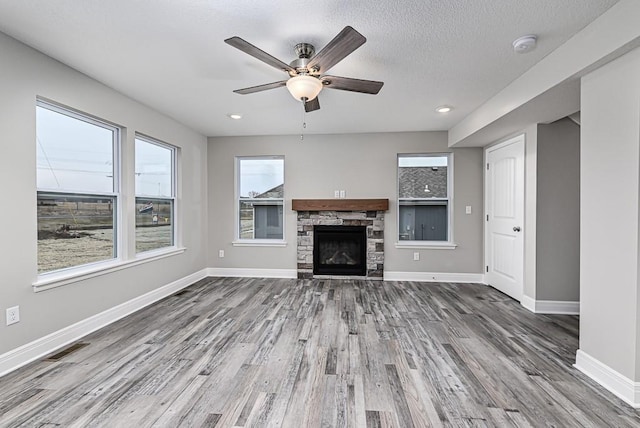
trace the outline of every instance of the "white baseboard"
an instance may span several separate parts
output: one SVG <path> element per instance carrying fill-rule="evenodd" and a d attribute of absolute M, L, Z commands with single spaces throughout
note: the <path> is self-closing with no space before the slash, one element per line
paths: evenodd
<path fill-rule="evenodd" d="M 542 314 L 556 314 L 575 315 L 579 315 L 580 311 L 580 302 L 572 301 L 562 301 L 540 300 L 536 300 L 523 294 L 520 304 L 533 313 Z"/>
<path fill-rule="evenodd" d="M 48 355 L 54 351 L 78 340 L 86 335 L 110 324 L 153 303 L 166 297 L 202 279 L 207 277 L 207 268 L 199 271 L 114 307 L 76 323 L 0 355 L 0 377 L 44 356 Z"/>
<path fill-rule="evenodd" d="M 297 279 L 297 269 L 265 269 L 243 268 L 208 268 L 207 270 L 208 276 L 215 277 L 242 277 L 265 278 L 280 278 Z"/>
<path fill-rule="evenodd" d="M 394 272 L 384 271 L 384 281 L 405 281 L 428 282 L 448 282 L 471 283 L 484 283 L 484 275 L 481 273 L 476 274 L 468 273 L 444 273 L 422 272 Z"/>
<path fill-rule="evenodd" d="M 520 301 L 521 305 L 530 311 L 534 313 L 536 313 L 536 300 L 528 296 L 524 295 L 522 295 L 522 297 Z"/>
<path fill-rule="evenodd" d="M 576 362 L 573 366 L 631 406 L 636 409 L 640 408 L 640 382 L 634 382 L 608 366 L 584 352 L 579 349 L 576 354 Z"/>
<path fill-rule="evenodd" d="M 484 274 L 455 273 L 440 273 L 418 272 L 390 272 L 384 271 L 384 281 L 409 281 L 432 282 L 449 282 L 472 283 L 484 283 Z M 264 278 L 282 278 L 297 279 L 297 269 L 265 269 L 243 268 L 208 268 L 208 276 L 215 277 L 241 277 Z"/>

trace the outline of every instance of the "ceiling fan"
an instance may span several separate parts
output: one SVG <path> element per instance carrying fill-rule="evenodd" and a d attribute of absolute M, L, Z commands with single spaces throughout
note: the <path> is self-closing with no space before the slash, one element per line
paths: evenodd
<path fill-rule="evenodd" d="M 347 26 L 316 55 L 314 45 L 306 43 L 299 43 L 294 47 L 297 58 L 288 64 L 274 57 L 239 37 L 235 36 L 225 40 L 226 43 L 258 59 L 271 66 L 288 73 L 289 79 L 280 81 L 236 90 L 232 92 L 244 95 L 285 86 L 296 100 L 302 101 L 306 112 L 310 112 L 320 109 L 318 94 L 324 87 L 334 89 L 371 94 L 377 94 L 383 86 L 383 82 L 326 75 L 327 71 L 366 42 L 366 38 L 350 26 Z"/>

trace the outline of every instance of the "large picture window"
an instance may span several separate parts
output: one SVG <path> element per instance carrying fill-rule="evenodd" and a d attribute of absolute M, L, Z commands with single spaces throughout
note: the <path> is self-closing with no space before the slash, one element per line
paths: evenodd
<path fill-rule="evenodd" d="M 118 168 L 119 128 L 101 121 L 43 101 L 38 101 L 36 108 L 37 182 L 38 274 L 40 274 L 117 258 L 117 254 Z"/>
<path fill-rule="evenodd" d="M 137 136 L 135 140 L 135 176 L 136 198 L 136 253 L 174 246 L 175 180 L 175 158 L 176 148 L 147 137 Z"/>
<path fill-rule="evenodd" d="M 238 229 L 237 238 L 241 240 L 284 240 L 283 226 L 284 214 L 283 208 L 284 202 L 284 158 L 280 156 L 265 157 L 237 158 L 237 187 Z"/>
<path fill-rule="evenodd" d="M 422 155 L 398 155 L 398 211 L 399 241 L 450 241 L 450 214 L 451 202 L 450 187 L 451 175 L 450 166 L 451 154 L 424 154 Z"/>

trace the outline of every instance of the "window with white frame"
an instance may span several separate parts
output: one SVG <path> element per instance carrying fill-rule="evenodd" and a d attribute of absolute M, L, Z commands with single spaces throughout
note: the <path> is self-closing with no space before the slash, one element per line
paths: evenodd
<path fill-rule="evenodd" d="M 135 230 L 136 248 L 137 253 L 175 246 L 175 192 L 176 148 L 145 136 L 137 135 L 135 141 L 135 181 L 136 203 L 136 226 Z"/>
<path fill-rule="evenodd" d="M 451 240 L 450 220 L 451 216 L 451 154 L 426 154 L 406 155 L 398 155 L 398 241 L 424 241 L 447 242 Z"/>
<path fill-rule="evenodd" d="M 41 274 L 118 258 L 117 231 L 118 207 L 119 203 L 118 160 L 120 129 L 108 123 L 50 103 L 39 100 L 36 107 L 37 191 L 38 274 Z"/>
<path fill-rule="evenodd" d="M 280 156 L 267 156 L 265 157 L 245 157 L 237 158 L 237 186 L 236 190 L 237 198 L 237 239 L 242 240 L 284 240 L 284 158 Z"/>

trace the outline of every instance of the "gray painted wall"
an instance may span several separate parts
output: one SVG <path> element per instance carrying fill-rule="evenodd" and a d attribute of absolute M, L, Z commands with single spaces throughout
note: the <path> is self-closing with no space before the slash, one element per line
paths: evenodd
<path fill-rule="evenodd" d="M 482 219 L 483 207 L 482 188 L 483 176 L 482 148 L 448 149 L 446 132 L 324 135 L 307 135 L 302 143 L 299 136 L 229 137 L 209 138 L 208 162 L 209 180 L 209 217 L 210 267 L 229 268 L 296 269 L 296 214 L 291 208 L 291 199 L 332 198 L 335 190 L 346 190 L 346 198 L 389 198 L 390 208 L 385 217 L 385 271 L 401 272 L 481 273 L 483 268 Z M 458 246 L 455 250 L 420 250 L 395 247 L 397 232 L 396 218 L 397 214 L 397 173 L 396 166 L 398 153 L 432 153 L 454 152 L 454 164 L 454 239 Z M 234 206 L 234 157 L 254 155 L 285 155 L 285 238 L 288 246 L 282 248 L 266 247 L 238 247 L 232 245 L 235 227 Z M 413 251 L 421 252 L 420 261 L 413 261 Z M 465 205 L 472 205 L 472 214 L 465 215 Z M 225 250 L 225 258 L 218 258 L 218 250 Z"/>
<path fill-rule="evenodd" d="M 639 282 L 640 184 L 640 49 L 636 49 L 582 78 L 581 102 L 581 196 L 580 335 L 580 350 L 601 362 L 634 382 L 640 381 L 640 319 L 638 311 L 640 303 Z M 603 209 L 603 203 L 609 205 L 609 209 Z"/>
<path fill-rule="evenodd" d="M 547 125 L 539 125 L 537 135 L 537 177 L 536 230 L 537 234 L 536 249 L 536 300 L 579 301 L 580 239 L 580 127 L 572 121 L 566 118 Z"/>
<path fill-rule="evenodd" d="M 25 344 L 205 268 L 207 259 L 206 186 L 206 139 L 176 122 L 65 66 L 0 33 L 0 94 L 0 133 L 1 137 L 0 179 L 3 184 L 2 241 L 0 248 L 0 310 L 3 316 L 0 325 L 0 354 Z M 180 199 L 183 230 L 183 243 L 187 250 L 182 254 L 124 269 L 116 272 L 34 294 L 32 286 L 37 277 L 36 188 L 36 152 L 35 111 L 36 95 L 47 98 L 125 127 L 123 149 L 128 159 L 132 161 L 134 131 L 140 132 L 180 147 L 182 158 Z M 15 305 L 20 305 L 21 322 L 7 327 L 4 322 L 4 309 Z M 125 216 L 125 226 L 133 233 L 134 218 Z"/>

